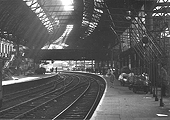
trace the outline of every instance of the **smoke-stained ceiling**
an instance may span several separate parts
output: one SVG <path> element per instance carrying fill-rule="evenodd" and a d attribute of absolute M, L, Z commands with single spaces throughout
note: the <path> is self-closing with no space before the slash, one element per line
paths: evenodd
<path fill-rule="evenodd" d="M 130 14 L 136 14 L 140 9 L 145 2 L 141 0 L 0 0 L 0 37 L 23 45 L 31 49 L 39 49 L 43 48 L 45 49 L 50 48 L 50 45 L 53 44 L 52 48 L 56 48 L 55 45 L 59 45 L 66 49 L 108 49 L 118 44 L 119 42 L 118 38 L 130 24 L 130 20 L 128 18 L 129 12 L 130 10 Z M 66 3 L 63 2 L 66 1 Z"/>

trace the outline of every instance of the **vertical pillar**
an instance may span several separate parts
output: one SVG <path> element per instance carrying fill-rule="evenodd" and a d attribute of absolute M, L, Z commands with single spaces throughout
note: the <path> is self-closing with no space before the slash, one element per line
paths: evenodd
<path fill-rule="evenodd" d="M 129 55 L 128 53 L 126 59 L 127 57 L 126 61 L 127 59 L 127 65 L 129 68 L 130 62 Z"/>
<path fill-rule="evenodd" d="M 155 101 L 158 101 L 158 79 L 159 81 L 158 77 L 158 73 L 157 69 L 158 71 L 158 66 L 156 61 L 156 57 L 154 62 L 155 70 L 155 93 L 156 91 L 155 96 Z"/>
<path fill-rule="evenodd" d="M 95 60 L 95 73 L 98 73 L 98 62 L 99 61 Z"/>
<path fill-rule="evenodd" d="M 76 61 L 76 71 L 77 69 L 77 59 Z"/>
<path fill-rule="evenodd" d="M 135 62 L 136 70 L 136 74 L 139 74 L 138 70 L 139 64 L 138 65 L 139 61 L 138 56 L 139 55 L 135 54 Z"/>
<path fill-rule="evenodd" d="M 122 56 L 119 57 L 120 61 L 119 59 L 120 64 L 120 68 L 119 69 L 123 68 L 122 67 Z"/>
<path fill-rule="evenodd" d="M 159 78 L 161 79 L 161 92 L 160 105 L 162 108 L 164 106 L 163 99 L 163 88 L 164 90 L 163 86 L 164 88 L 163 83 L 163 78 L 159 76 L 161 76 L 161 64 L 159 62 L 158 67 Z M 164 71 L 166 76 L 167 76 L 166 70 L 162 68 L 162 71 Z"/>
<path fill-rule="evenodd" d="M 134 58 L 135 54 L 134 52 L 131 52 L 130 56 L 131 62 L 131 68 L 134 69 L 135 67 L 134 62 L 135 62 Z"/>
<path fill-rule="evenodd" d="M 127 65 L 126 64 L 126 58 L 127 57 L 123 56 L 123 66 Z"/>
<path fill-rule="evenodd" d="M 20 55 L 19 50 L 19 40 L 17 40 L 16 49 L 16 57 L 17 67 L 16 65 L 17 71 L 17 75 L 20 75 L 19 66 L 20 61 L 18 60 L 20 59 L 19 56 Z"/>
<path fill-rule="evenodd" d="M 86 63 L 84 58 L 84 72 L 86 69 Z"/>
<path fill-rule="evenodd" d="M 158 101 L 157 92 L 157 80 L 158 82 L 157 76 L 158 78 L 157 73 L 158 75 L 157 71 L 157 67 L 156 60 L 154 59 L 151 61 L 153 62 L 152 65 L 152 74 L 153 88 L 153 97 L 155 97 L 155 101 Z"/>
<path fill-rule="evenodd" d="M 149 74 L 150 86 L 150 94 L 154 93 L 153 92 L 152 90 L 153 88 L 153 84 L 152 71 L 152 61 L 150 59 L 149 66 Z"/>
<path fill-rule="evenodd" d="M 3 63 L 2 59 L 0 59 L 0 109 L 2 106 L 2 71 Z"/>
<path fill-rule="evenodd" d="M 130 67 L 129 66 L 129 54 L 127 54 L 126 57 L 126 66 Z"/>
<path fill-rule="evenodd" d="M 133 70 L 135 71 L 133 71 L 135 75 L 136 73 L 136 52 L 134 52 L 133 57 L 133 63 L 132 61 L 133 66 Z"/>
<path fill-rule="evenodd" d="M 125 64 L 125 58 L 126 57 L 122 56 L 122 68 Z"/>
<path fill-rule="evenodd" d="M 92 71 L 94 68 L 93 59 L 92 61 L 91 59 L 91 65 Z"/>
<path fill-rule="evenodd" d="M 113 68 L 113 49 L 111 49 L 111 68 Z"/>
<path fill-rule="evenodd" d="M 129 55 L 129 69 L 131 69 L 132 71 L 131 60 L 131 52 Z"/>
<path fill-rule="evenodd" d="M 156 89 L 155 84 L 155 74 L 154 76 L 155 72 L 154 63 L 153 64 L 154 60 L 153 58 L 152 60 L 152 64 L 151 62 L 152 66 L 151 65 L 152 69 L 151 67 L 152 71 L 152 75 L 151 73 L 152 79 L 153 91 L 153 97 L 155 97 L 155 89 L 156 91 L 155 87 Z"/>
<path fill-rule="evenodd" d="M 109 68 L 109 60 L 107 60 L 107 68 Z"/>
<path fill-rule="evenodd" d="M 144 71 L 144 61 L 143 63 L 144 59 L 145 58 L 141 59 L 140 57 L 140 73 L 143 73 Z"/>
<path fill-rule="evenodd" d="M 126 66 L 126 58 L 127 57 L 123 56 L 123 66 Z"/>

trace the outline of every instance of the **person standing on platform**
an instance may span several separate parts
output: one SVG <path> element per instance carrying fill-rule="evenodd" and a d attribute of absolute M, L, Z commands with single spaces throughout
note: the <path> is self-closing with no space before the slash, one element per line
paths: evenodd
<path fill-rule="evenodd" d="M 109 86 L 113 88 L 114 86 L 114 82 L 116 78 L 114 74 L 114 72 L 111 68 L 110 71 L 110 78 L 111 86 Z"/>

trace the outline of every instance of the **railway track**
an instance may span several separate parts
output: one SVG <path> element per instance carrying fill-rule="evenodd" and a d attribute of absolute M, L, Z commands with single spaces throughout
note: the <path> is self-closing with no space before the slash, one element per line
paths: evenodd
<path fill-rule="evenodd" d="M 56 116 L 52 118 L 51 116 L 54 116 L 51 114 L 50 116 L 48 113 L 48 117 L 44 117 L 46 116 L 42 117 L 44 118 L 56 120 L 54 119 L 74 119 L 72 120 L 79 119 L 90 119 L 101 97 L 104 89 L 104 84 L 99 81 L 95 79 L 89 78 L 87 79 L 90 79 L 88 85 L 84 86 L 85 87 L 83 91 L 72 103 L 68 104 L 69 106 L 64 109 Z M 75 91 L 73 92 L 72 90 L 72 94 L 76 94 L 77 96 L 77 92 Z"/>
<path fill-rule="evenodd" d="M 56 84 L 58 84 L 58 85 L 62 83 L 64 80 L 65 79 L 57 78 L 53 78 L 53 80 L 44 84 L 42 84 L 38 86 L 29 88 L 30 89 L 27 89 L 19 91 L 4 95 L 3 98 L 3 105 L 0 109 L 1 110 L 16 104 L 25 100 L 27 100 L 32 97 L 35 96 L 39 95 L 37 94 L 42 94 L 50 91 L 56 88 Z"/>
<path fill-rule="evenodd" d="M 89 84 L 88 85 L 84 92 L 82 92 L 80 96 L 65 109 L 56 116 L 52 118 L 52 120 L 63 119 L 70 119 L 68 120 L 74 119 L 72 120 L 78 119 L 83 120 L 90 119 L 90 118 L 92 115 L 95 109 L 96 108 L 101 97 L 101 84 L 96 79 L 90 78 Z"/>
<path fill-rule="evenodd" d="M 94 78 L 82 75 L 73 74 L 67 73 L 62 85 L 57 84 L 56 86 L 60 86 L 46 93 L 37 96 L 21 103 L 0 111 L 0 119 L 54 119 L 52 120 L 59 119 L 84 119 L 89 118 L 92 114 L 98 103 L 101 96 L 101 91 L 103 88 L 101 89 L 102 83 Z"/>

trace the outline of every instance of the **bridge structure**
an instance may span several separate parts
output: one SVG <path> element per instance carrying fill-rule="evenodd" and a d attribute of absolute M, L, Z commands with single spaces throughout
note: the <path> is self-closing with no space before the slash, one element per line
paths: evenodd
<path fill-rule="evenodd" d="M 98 50 L 82 49 L 42 49 L 44 50 L 40 50 L 36 53 L 36 57 L 33 57 L 33 59 L 38 60 L 44 60 L 42 61 L 47 60 L 75 60 L 73 61 L 80 60 L 94 60 L 101 61 L 99 60 L 104 61 L 110 61 L 111 59 L 111 54 L 112 54 L 110 50 Z M 31 56 L 28 54 L 32 53 L 30 54 L 35 53 L 33 52 L 37 50 L 34 50 L 30 51 L 26 51 L 25 57 Z"/>

